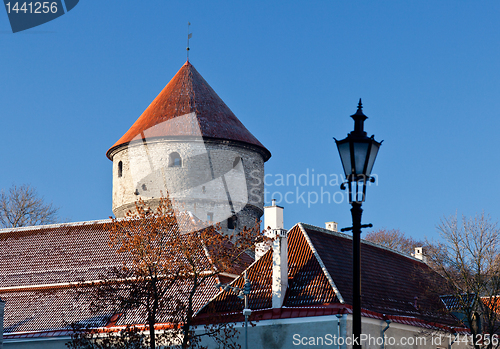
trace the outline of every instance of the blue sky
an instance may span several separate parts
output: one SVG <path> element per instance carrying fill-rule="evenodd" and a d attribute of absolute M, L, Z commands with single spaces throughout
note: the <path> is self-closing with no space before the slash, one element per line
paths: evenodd
<path fill-rule="evenodd" d="M 342 139 L 354 128 L 351 117 L 361 96 L 363 100 L 367 133 L 384 142 L 373 170 L 380 180 L 368 189 L 363 221 L 379 228 L 398 228 L 415 238 L 436 237 L 435 227 L 441 217 L 456 214 L 472 215 L 483 210 L 497 220 L 500 214 L 499 191 L 495 173 L 499 172 L 500 84 L 500 1 L 251 1 L 176 1 L 82 0 L 72 11 L 50 23 L 12 35 L 5 10 L 0 10 L 0 117 L 2 122 L 0 188 L 29 182 L 45 199 L 60 207 L 61 216 L 73 221 L 100 219 L 111 215 L 111 164 L 104 152 L 122 136 L 184 63 L 188 20 L 192 23 L 190 61 L 243 123 L 273 153 L 266 165 L 268 198 L 299 190 L 306 202 L 289 195 L 289 203 L 284 202 L 286 227 L 300 221 L 322 226 L 325 221 L 336 220 L 340 227 L 350 226 L 350 207 L 346 201 L 307 203 L 308 194 L 313 202 L 322 187 L 312 183 L 311 174 L 341 175 L 342 169 L 333 138 Z M 274 181 L 281 175 L 309 173 L 309 186 L 281 186 Z M 322 188 L 340 201 L 339 187 L 328 185 Z"/>

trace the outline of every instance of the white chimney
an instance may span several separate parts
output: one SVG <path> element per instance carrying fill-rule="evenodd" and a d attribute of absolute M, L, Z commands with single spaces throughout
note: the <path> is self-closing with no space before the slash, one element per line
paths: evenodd
<path fill-rule="evenodd" d="M 329 222 L 325 222 L 325 227 L 326 229 L 334 232 L 338 232 L 337 227 L 338 223 L 333 221 Z"/>
<path fill-rule="evenodd" d="M 411 255 L 417 259 L 421 260 L 425 263 L 427 263 L 427 258 L 424 254 L 423 251 L 423 247 L 416 247 L 414 253 Z"/>
<path fill-rule="evenodd" d="M 288 284 L 288 255 L 287 232 L 284 228 L 283 213 L 283 207 L 277 206 L 276 202 L 273 198 L 271 206 L 264 207 L 264 219 L 265 235 L 273 239 L 273 242 L 259 244 L 256 249 L 256 259 L 258 259 L 268 251 L 271 245 L 273 249 L 272 280 L 272 308 L 280 308 L 282 307 Z"/>
<path fill-rule="evenodd" d="M 284 229 L 283 214 L 283 207 L 277 206 L 275 198 L 272 201 L 272 205 L 264 207 L 264 227 L 266 230 L 269 226 L 272 229 Z"/>
<path fill-rule="evenodd" d="M 272 201 L 272 206 L 264 206 L 264 227 L 265 231 L 264 234 L 269 237 L 274 239 L 273 229 L 284 229 L 283 216 L 283 207 L 277 206 L 275 198 Z M 255 258 L 257 260 L 265 254 L 269 250 L 271 246 L 270 242 L 266 243 L 260 243 L 256 245 Z"/>
<path fill-rule="evenodd" d="M 275 239 L 273 242 L 272 288 L 272 308 L 282 308 L 288 284 L 288 251 L 287 236 L 288 232 L 284 229 L 276 229 L 272 231 L 275 235 Z"/>

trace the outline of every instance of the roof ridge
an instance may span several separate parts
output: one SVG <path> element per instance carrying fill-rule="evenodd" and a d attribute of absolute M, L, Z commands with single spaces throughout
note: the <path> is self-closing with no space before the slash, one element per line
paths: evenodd
<path fill-rule="evenodd" d="M 409 258 L 411 260 L 419 262 L 428 265 L 421 260 L 410 255 L 392 248 L 387 247 L 361 238 L 361 243 L 385 250 L 399 255 L 405 257 Z M 347 234 L 330 230 L 324 228 L 301 222 L 301 223 L 304 227 L 308 227 L 314 230 L 336 236 L 346 238 L 352 241 L 352 236 Z"/>
<path fill-rule="evenodd" d="M 27 231 L 38 230 L 67 227 L 82 226 L 88 224 L 98 224 L 111 223 L 113 219 L 107 218 L 109 219 L 94 220 L 74 222 L 55 223 L 51 224 L 42 225 L 28 226 L 19 227 L 5 228 L 0 229 L 0 234 L 9 232 Z"/>
<path fill-rule="evenodd" d="M 298 226 L 301 231 L 303 234 L 310 248 L 317 260 L 323 272 L 334 291 L 341 304 L 344 304 L 345 302 L 342 296 L 333 279 L 323 262 L 319 254 L 315 248 L 306 231 L 303 227 L 302 223 L 298 223 L 293 227 Z"/>

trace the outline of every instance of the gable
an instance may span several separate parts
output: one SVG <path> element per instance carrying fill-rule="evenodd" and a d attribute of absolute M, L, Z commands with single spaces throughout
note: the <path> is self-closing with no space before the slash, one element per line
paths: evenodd
<path fill-rule="evenodd" d="M 338 303 L 339 299 L 326 276 L 324 271 L 310 247 L 300 227 L 296 225 L 288 232 L 288 263 L 289 267 L 288 278 L 288 286 L 285 297 L 284 306 L 289 307 Z M 261 309 L 272 308 L 272 250 L 268 250 L 262 257 L 247 268 L 247 276 L 252 285 L 252 291 L 249 297 L 249 308 L 254 309 Z M 223 291 L 214 298 L 199 314 L 205 314 L 209 308 L 218 312 L 228 312 L 239 311 L 243 309 L 243 301 L 230 291 Z M 240 276 L 230 284 L 235 287 L 244 288 L 244 277 Z"/>
<path fill-rule="evenodd" d="M 443 322 L 451 324 L 455 322 L 453 318 L 447 314 L 436 292 L 445 284 L 445 280 L 424 263 L 414 258 L 375 244 L 362 241 L 361 248 L 361 305 L 363 309 L 386 314 L 394 315 L 415 316 L 426 320 Z M 330 232 L 320 228 L 303 224 L 304 228 L 329 272 L 347 304 L 352 304 L 352 238 L 345 234 Z"/>

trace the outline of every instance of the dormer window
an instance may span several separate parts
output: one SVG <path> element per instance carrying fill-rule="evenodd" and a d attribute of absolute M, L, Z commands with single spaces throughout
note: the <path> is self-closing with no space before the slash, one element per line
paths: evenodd
<path fill-rule="evenodd" d="M 122 161 L 119 161 L 118 164 L 118 177 L 122 177 L 123 165 Z"/>
<path fill-rule="evenodd" d="M 179 154 L 180 153 L 174 152 L 170 154 L 169 159 L 169 167 L 182 167 L 182 160 Z"/>

